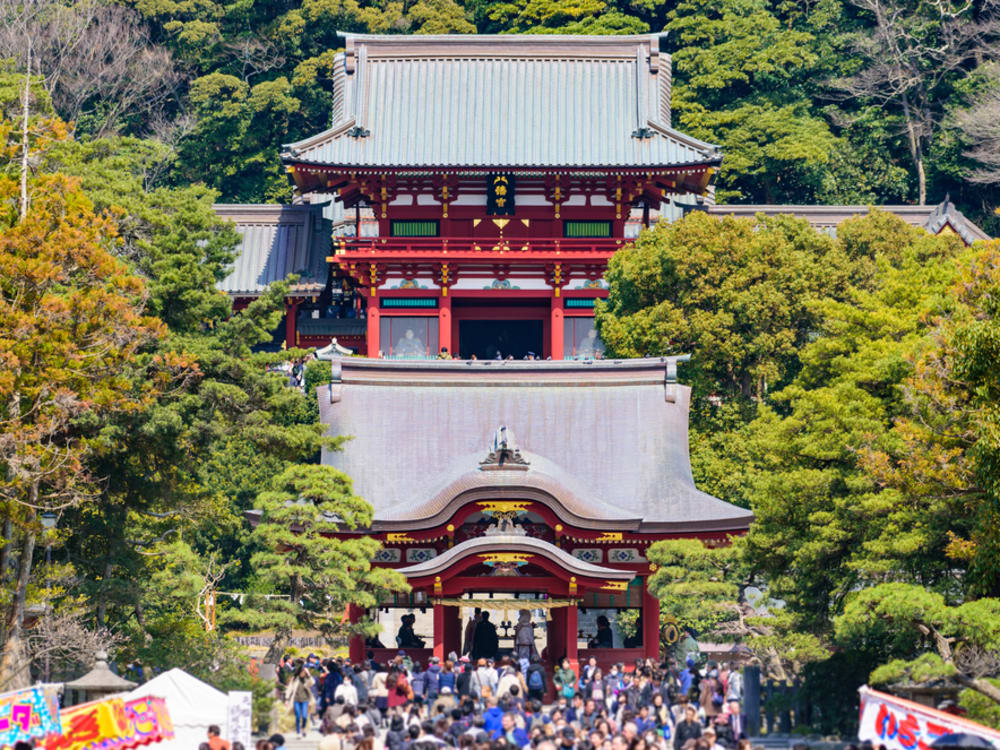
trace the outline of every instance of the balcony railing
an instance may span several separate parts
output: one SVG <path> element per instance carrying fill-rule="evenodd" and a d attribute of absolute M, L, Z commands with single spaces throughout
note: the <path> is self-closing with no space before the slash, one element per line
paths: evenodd
<path fill-rule="evenodd" d="M 414 257 L 438 257 L 446 251 L 449 256 L 470 257 L 509 254 L 530 257 L 608 257 L 630 241 L 623 238 L 560 238 L 556 237 L 532 238 L 399 237 L 350 238 L 334 237 L 334 251 L 337 255 L 360 256 L 380 255 Z"/>

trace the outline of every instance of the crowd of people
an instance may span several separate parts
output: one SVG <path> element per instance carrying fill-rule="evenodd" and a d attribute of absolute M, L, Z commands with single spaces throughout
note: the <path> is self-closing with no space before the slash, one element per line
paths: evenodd
<path fill-rule="evenodd" d="M 661 664 L 648 660 L 601 669 L 593 657 L 577 671 L 567 659 L 550 675 L 535 653 L 524 663 L 516 654 L 477 659 L 452 653 L 445 661 L 432 656 L 425 665 L 412 660 L 402 648 L 388 665 L 375 663 L 371 651 L 363 664 L 350 664 L 338 659 L 283 659 L 277 672 L 281 691 L 294 717 L 299 738 L 316 728 L 323 733 L 318 750 L 440 750 L 445 747 L 469 750 L 495 750 L 530 747 L 539 750 L 749 750 L 747 719 L 742 710 L 742 674 L 731 666 L 710 661 L 699 668 L 690 656 L 682 667 L 670 660 Z M 256 750 L 282 750 L 285 740 L 277 734 Z"/>

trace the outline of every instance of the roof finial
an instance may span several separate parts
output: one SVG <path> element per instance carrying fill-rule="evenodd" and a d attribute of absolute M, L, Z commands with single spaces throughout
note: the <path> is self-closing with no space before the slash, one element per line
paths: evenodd
<path fill-rule="evenodd" d="M 512 430 L 508 429 L 506 425 L 502 425 L 495 431 L 490 454 L 480 463 L 480 470 L 494 470 L 507 468 L 526 469 L 529 464 L 521 455 Z"/>

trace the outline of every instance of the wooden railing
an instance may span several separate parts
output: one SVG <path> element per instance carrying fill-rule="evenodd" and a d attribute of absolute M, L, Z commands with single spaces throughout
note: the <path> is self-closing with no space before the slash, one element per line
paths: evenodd
<path fill-rule="evenodd" d="M 438 256 L 444 251 L 457 256 L 507 253 L 534 256 L 609 256 L 629 242 L 623 238 L 533 238 L 402 237 L 346 238 L 334 237 L 334 252 L 339 255 L 396 255 L 412 257 L 429 256 Z"/>

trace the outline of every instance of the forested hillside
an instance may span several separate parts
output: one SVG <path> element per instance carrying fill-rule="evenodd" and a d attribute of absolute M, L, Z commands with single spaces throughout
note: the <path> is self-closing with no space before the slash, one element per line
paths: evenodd
<path fill-rule="evenodd" d="M 277 159 L 280 145 L 316 132 L 328 124 L 332 58 L 342 43 L 335 32 L 408 33 L 556 33 L 611 34 L 665 32 L 674 67 L 674 126 L 723 147 L 725 156 L 717 197 L 723 202 L 862 203 L 939 202 L 947 193 L 972 218 L 996 232 L 993 210 L 1000 202 L 998 73 L 992 66 L 1000 39 L 1000 18 L 995 2 L 904 0 L 536 0 L 490 1 L 244 0 L 145 0 L 58 2 L 23 3 L 6 0 L 0 54 L 17 71 L 26 64 L 25 38 L 33 38 L 33 70 L 43 76 L 58 115 L 73 124 L 78 140 L 116 134 L 158 139 L 173 151 L 153 177 L 162 184 L 174 186 L 203 182 L 225 201 L 270 202 L 287 200 L 291 192 Z"/>

